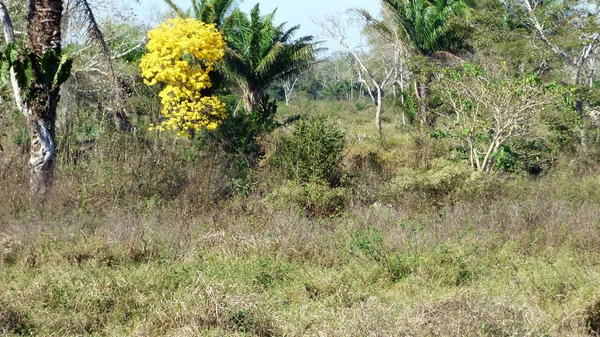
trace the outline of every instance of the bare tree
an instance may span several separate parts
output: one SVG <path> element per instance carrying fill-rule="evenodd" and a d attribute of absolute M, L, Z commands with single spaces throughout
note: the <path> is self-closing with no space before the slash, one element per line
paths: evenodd
<path fill-rule="evenodd" d="M 600 48 L 600 33 L 598 30 L 598 13 L 591 11 L 592 5 L 579 4 L 578 10 L 580 17 L 567 23 L 578 34 L 579 48 L 572 48 L 570 50 L 553 41 L 546 28 L 544 26 L 544 22 L 539 20 L 537 16 L 544 15 L 542 12 L 543 0 L 500 0 L 510 14 L 522 20 L 525 25 L 530 28 L 537 38 L 545 44 L 553 53 L 559 57 L 572 73 L 572 82 L 575 84 L 582 84 L 592 86 L 595 73 L 595 55 Z M 585 24 L 584 19 L 592 22 L 592 29 L 584 29 Z M 587 73 L 587 78 L 583 75 Z"/>
<path fill-rule="evenodd" d="M 291 97 L 296 85 L 298 81 L 298 77 L 296 76 L 292 76 L 294 77 L 288 77 L 284 82 L 283 80 L 282 86 L 284 90 L 285 102 L 286 106 L 289 106 L 291 101 Z"/>
<path fill-rule="evenodd" d="M 386 88 L 394 83 L 392 79 L 396 71 L 396 65 L 385 62 L 372 62 L 378 55 L 383 55 L 383 51 L 368 53 L 364 53 L 360 47 L 352 48 L 347 43 L 347 36 L 348 24 L 341 21 L 341 18 L 330 16 L 325 23 L 321 24 L 322 28 L 339 44 L 346 49 L 356 62 L 355 67 L 359 82 L 365 86 L 370 97 L 376 108 L 375 122 L 378 133 L 382 136 L 381 116 L 383 109 L 383 100 Z"/>
<path fill-rule="evenodd" d="M 483 75 L 477 74 L 464 74 L 443 79 L 437 83 L 439 91 L 445 99 L 445 111 L 441 113 L 445 127 L 450 134 L 461 140 L 469 151 L 469 158 L 471 166 L 475 169 L 485 172 L 492 172 L 496 155 L 502 146 L 511 140 L 529 135 L 532 131 L 532 123 L 542 110 L 553 102 L 553 97 L 541 88 L 534 85 L 526 85 L 512 79 L 504 78 L 487 78 Z"/>
<path fill-rule="evenodd" d="M 411 54 L 408 45 L 395 24 L 396 17 L 391 12 L 389 6 L 383 6 L 380 13 L 381 19 L 376 18 L 370 13 L 363 9 L 358 9 L 354 10 L 366 24 L 365 34 L 369 37 L 371 49 L 379 51 L 384 60 L 383 64 L 394 73 L 391 79 L 392 93 L 395 100 L 397 97 L 397 89 L 403 94 L 406 89 L 406 85 L 410 79 L 405 66 L 406 58 Z M 406 117 L 403 113 L 403 125 L 406 126 Z M 401 97 L 401 104 L 404 105 L 404 94 Z M 416 93 L 418 96 L 418 89 Z"/>

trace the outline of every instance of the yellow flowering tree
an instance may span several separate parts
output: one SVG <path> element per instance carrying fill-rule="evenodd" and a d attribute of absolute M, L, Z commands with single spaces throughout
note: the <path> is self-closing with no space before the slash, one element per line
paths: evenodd
<path fill-rule="evenodd" d="M 207 24 L 191 18 L 175 18 L 167 21 L 148 33 L 149 41 L 147 47 L 148 52 L 143 56 L 140 64 L 144 83 L 151 86 L 163 83 L 164 88 L 159 94 L 163 106 L 162 113 L 166 118 L 159 126 L 151 125 L 151 129 L 164 130 L 176 130 L 178 134 L 191 136 L 203 128 L 214 131 L 225 116 L 225 105 L 215 96 L 202 96 L 201 91 L 212 86 L 208 72 L 213 70 L 215 63 L 221 61 L 224 55 L 225 42 L 221 34 L 213 24 Z"/>

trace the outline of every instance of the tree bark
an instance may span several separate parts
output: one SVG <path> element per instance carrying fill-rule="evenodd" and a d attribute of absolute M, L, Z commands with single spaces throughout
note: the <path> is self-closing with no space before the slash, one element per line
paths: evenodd
<path fill-rule="evenodd" d="M 6 6 L 2 0 L 0 0 L 0 21 L 2 22 L 5 39 L 7 44 L 15 42 L 14 32 L 12 22 Z M 15 100 L 17 107 L 24 115 L 26 118 L 28 115 L 28 110 L 24 104 L 22 95 L 22 91 L 18 84 L 18 83 L 14 69 L 11 67 L 9 71 L 10 75 L 11 83 Z"/>
<path fill-rule="evenodd" d="M 60 98 L 58 86 L 54 87 L 43 81 L 44 72 L 42 68 L 41 61 L 45 53 L 53 49 L 57 56 L 61 54 L 61 23 L 63 7 L 62 0 L 31 0 L 29 6 L 28 25 L 27 29 L 28 37 L 28 47 L 35 56 L 36 60 L 33 67 L 34 77 L 34 84 L 27 99 L 29 108 L 28 118 L 31 140 L 29 167 L 30 167 L 30 189 L 33 197 L 43 200 L 49 188 L 52 184 L 56 149 L 55 144 L 55 125 L 57 104 Z"/>
<path fill-rule="evenodd" d="M 428 119 L 428 114 L 427 99 L 429 95 L 429 89 L 427 83 L 419 81 L 415 81 L 415 86 L 418 108 L 418 116 L 423 126 L 427 126 L 429 122 Z"/>
<path fill-rule="evenodd" d="M 242 97 L 244 105 L 246 112 L 250 112 L 263 102 L 262 101 L 264 94 L 264 89 L 256 86 L 254 86 L 248 83 L 241 84 L 242 92 Z"/>
<path fill-rule="evenodd" d="M 299 78 L 295 78 L 292 82 L 292 78 L 288 78 L 283 84 L 285 99 L 285 103 L 286 107 L 290 105 L 291 99 L 292 94 L 295 88 L 295 86 Z"/>
<path fill-rule="evenodd" d="M 376 128 L 380 137 L 382 137 L 382 136 L 381 115 L 383 107 L 383 92 L 381 88 L 377 86 L 377 100 L 376 104 L 377 108 L 376 115 Z"/>

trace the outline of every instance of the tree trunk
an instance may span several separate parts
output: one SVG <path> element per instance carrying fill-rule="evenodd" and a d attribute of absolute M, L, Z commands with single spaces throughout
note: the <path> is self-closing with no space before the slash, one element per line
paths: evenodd
<path fill-rule="evenodd" d="M 260 103 L 261 105 L 264 94 L 264 89 L 250 84 L 245 83 L 241 85 L 242 91 L 242 97 L 244 105 L 246 112 L 250 112 L 256 108 Z"/>
<path fill-rule="evenodd" d="M 377 109 L 376 114 L 376 126 L 378 133 L 380 137 L 382 136 L 381 115 L 383 108 L 383 92 L 381 88 L 377 86 L 377 100 L 376 105 Z"/>
<path fill-rule="evenodd" d="M 49 118 L 39 118 L 39 110 L 32 109 L 29 121 L 31 143 L 30 158 L 29 162 L 30 170 L 30 189 L 32 196 L 43 198 L 47 193 L 53 181 L 53 175 L 56 149 L 55 146 L 55 121 Z"/>
<path fill-rule="evenodd" d="M 28 117 L 31 139 L 31 145 L 29 165 L 30 169 L 30 189 L 33 197 L 43 199 L 53 180 L 55 153 L 55 125 L 57 104 L 60 98 L 58 86 L 54 87 L 43 81 L 44 72 L 41 62 L 42 57 L 48 50 L 53 49 L 59 56 L 61 52 L 61 23 L 63 7 L 62 0 L 31 0 L 29 4 L 29 11 L 27 32 L 29 49 L 35 54 L 36 61 L 33 68 L 34 76 L 34 83 L 27 100 L 29 109 Z"/>
<path fill-rule="evenodd" d="M 429 95 L 429 89 L 427 83 L 422 82 L 418 81 L 415 81 L 415 87 L 417 99 L 418 109 L 418 116 L 423 126 L 427 126 L 429 121 L 428 120 L 428 109 L 426 100 Z"/>
<path fill-rule="evenodd" d="M 291 99 L 292 94 L 295 88 L 295 86 L 299 78 L 295 78 L 292 82 L 291 78 L 288 78 L 283 84 L 285 99 L 285 103 L 286 107 L 290 105 Z"/>
<path fill-rule="evenodd" d="M 0 21 L 2 22 L 5 39 L 7 44 L 15 42 L 14 32 L 12 22 L 6 6 L 2 0 L 0 0 Z M 9 72 L 15 100 L 18 109 L 27 117 L 29 115 L 25 112 L 29 110 L 25 106 L 23 100 L 21 88 L 19 87 L 16 75 L 14 69 L 11 67 Z"/>

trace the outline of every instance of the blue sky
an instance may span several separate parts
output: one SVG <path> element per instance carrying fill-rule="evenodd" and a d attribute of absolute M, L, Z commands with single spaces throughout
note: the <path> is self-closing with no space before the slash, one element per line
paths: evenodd
<path fill-rule="evenodd" d="M 276 21 L 278 23 L 287 22 L 288 27 L 299 24 L 301 26 L 298 35 L 313 35 L 319 40 L 325 41 L 324 46 L 330 49 L 330 51 L 343 49 L 327 37 L 321 29 L 317 22 L 323 22 L 328 15 L 343 14 L 347 9 L 354 8 L 361 8 L 366 9 L 374 14 L 379 14 L 380 4 L 379 0 L 304 0 L 300 1 L 282 0 L 245 0 L 240 3 L 240 8 L 246 12 L 257 3 L 260 3 L 261 13 L 268 13 L 277 8 Z M 167 10 L 167 7 L 162 0 L 145 0 L 141 10 L 137 10 L 141 17 L 150 18 L 153 23 L 158 23 L 159 13 Z M 348 43 L 353 46 L 360 45 L 360 39 L 359 28 L 355 27 L 348 30 Z M 175 2 L 185 8 L 189 7 L 189 0 L 175 0 Z"/>

